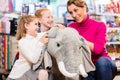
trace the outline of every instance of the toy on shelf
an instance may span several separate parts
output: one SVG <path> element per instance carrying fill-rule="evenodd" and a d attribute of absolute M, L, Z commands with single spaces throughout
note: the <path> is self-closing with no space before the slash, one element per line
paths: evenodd
<path fill-rule="evenodd" d="M 120 13 L 120 1 L 112 0 L 110 0 L 110 4 L 107 4 L 106 7 L 106 11 L 112 13 Z"/>

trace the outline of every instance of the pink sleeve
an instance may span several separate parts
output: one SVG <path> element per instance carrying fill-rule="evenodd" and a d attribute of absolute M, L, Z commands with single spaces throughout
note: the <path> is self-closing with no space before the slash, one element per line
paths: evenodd
<path fill-rule="evenodd" d="M 106 40 L 106 27 L 104 23 L 101 23 L 98 28 L 97 30 L 96 39 L 94 43 L 94 47 L 93 52 L 96 54 L 100 54 L 103 50 L 105 48 Z"/>

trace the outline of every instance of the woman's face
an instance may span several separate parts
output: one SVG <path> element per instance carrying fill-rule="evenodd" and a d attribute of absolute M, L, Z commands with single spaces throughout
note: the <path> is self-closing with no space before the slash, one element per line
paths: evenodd
<path fill-rule="evenodd" d="M 53 17 L 51 11 L 47 10 L 45 11 L 44 11 L 40 14 L 42 14 L 42 18 L 41 16 L 40 21 L 41 25 L 42 25 L 47 28 L 50 28 L 53 23 Z"/>
<path fill-rule="evenodd" d="M 68 6 L 68 10 L 71 15 L 74 19 L 75 21 L 80 23 L 81 22 L 85 19 L 87 15 L 87 11 L 86 10 L 87 8 L 85 4 L 83 8 L 81 7 L 79 7 L 73 4 L 72 4 Z"/>

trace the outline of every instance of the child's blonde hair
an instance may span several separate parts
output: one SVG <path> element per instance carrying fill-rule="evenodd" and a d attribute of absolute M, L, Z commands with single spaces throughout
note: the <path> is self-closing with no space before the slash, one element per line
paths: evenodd
<path fill-rule="evenodd" d="M 46 8 L 41 8 L 37 10 L 36 9 L 35 15 L 37 18 L 41 18 L 42 16 L 42 14 L 41 13 L 45 11 L 48 11 L 50 9 Z"/>
<path fill-rule="evenodd" d="M 26 33 L 25 23 L 26 24 L 28 24 L 33 21 L 36 17 L 31 15 L 24 15 L 19 18 L 17 30 L 16 35 L 17 40 L 19 40 L 23 37 L 25 37 Z"/>

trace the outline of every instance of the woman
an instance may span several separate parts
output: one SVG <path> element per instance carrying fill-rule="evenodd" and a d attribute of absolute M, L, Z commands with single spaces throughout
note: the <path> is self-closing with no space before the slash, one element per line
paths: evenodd
<path fill-rule="evenodd" d="M 91 19 L 89 14 L 86 12 L 88 12 L 88 8 L 86 3 L 85 0 L 68 0 L 67 5 L 67 9 L 68 11 L 76 22 L 74 22 L 68 25 L 68 27 L 70 27 L 76 29 L 79 33 L 81 35 L 86 39 L 92 53 L 91 58 L 92 56 L 92 60 L 96 67 L 96 70 L 92 72 L 90 72 L 88 78 L 84 78 L 81 80 L 113 80 L 113 79 L 116 74 L 116 70 L 117 70 L 116 66 L 109 56 L 108 55 L 108 54 L 105 48 L 106 40 L 106 27 L 104 23 L 102 22 Z"/>

